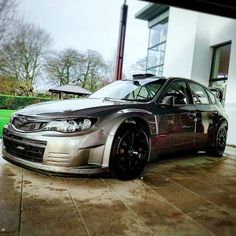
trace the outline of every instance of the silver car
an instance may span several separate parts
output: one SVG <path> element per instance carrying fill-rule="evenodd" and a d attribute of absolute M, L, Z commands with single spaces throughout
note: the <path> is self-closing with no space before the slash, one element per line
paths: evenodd
<path fill-rule="evenodd" d="M 9 124 L 4 127 L 3 134 L 3 158 L 17 165 L 50 174 L 92 174 L 110 171 L 117 177 L 121 179 L 131 179 L 141 175 L 146 163 L 155 160 L 158 154 L 188 149 L 205 150 L 215 156 L 222 156 L 225 148 L 228 127 L 227 116 L 220 103 L 209 89 L 193 81 L 180 78 L 162 78 L 152 77 L 143 79 L 137 78 L 129 80 L 116 81 L 101 89 L 84 99 L 76 99 L 47 102 L 29 106 L 13 114 Z"/>

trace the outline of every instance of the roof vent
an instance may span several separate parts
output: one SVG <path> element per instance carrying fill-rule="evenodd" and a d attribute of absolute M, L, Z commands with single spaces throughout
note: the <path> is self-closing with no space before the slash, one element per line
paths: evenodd
<path fill-rule="evenodd" d="M 134 74 L 133 77 L 135 79 L 144 79 L 156 76 L 153 74 L 147 73 L 145 74 Z"/>

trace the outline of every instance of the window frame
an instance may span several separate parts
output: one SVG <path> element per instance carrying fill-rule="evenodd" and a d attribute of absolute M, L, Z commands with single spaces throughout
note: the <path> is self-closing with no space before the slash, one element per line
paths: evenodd
<path fill-rule="evenodd" d="M 217 99 L 214 94 L 213 92 L 206 88 L 204 88 L 208 96 L 210 103 L 210 104 L 214 104 L 212 105 L 216 104 L 216 99 Z M 213 99 L 212 101 L 211 94 L 214 99 L 214 102 Z"/>
<path fill-rule="evenodd" d="M 212 104 L 212 103 L 211 99 L 206 90 L 204 86 L 198 83 L 192 82 L 193 81 L 189 82 L 188 83 L 188 84 L 192 100 L 192 103 L 195 105 L 208 105 Z M 192 91 L 191 84 L 193 84 L 201 87 L 205 93 L 208 100 L 208 103 L 202 103 L 201 100 L 200 101 L 201 103 L 196 103 L 194 99 L 194 97 Z"/>
<path fill-rule="evenodd" d="M 213 48 L 213 52 L 211 64 L 210 76 L 209 81 L 209 85 L 213 82 L 222 81 L 224 81 L 228 80 L 228 76 L 226 76 L 222 78 L 217 78 L 213 77 L 214 69 L 215 60 L 216 56 L 217 50 L 218 49 L 227 45 L 231 45 L 230 46 L 232 45 L 232 42 L 230 41 L 226 42 L 225 42 L 221 44 L 216 45 L 211 48 Z M 230 49 L 231 52 L 231 47 Z M 229 60 L 230 62 L 230 59 Z"/>
<path fill-rule="evenodd" d="M 151 46 L 150 47 L 151 30 L 151 29 L 159 24 L 166 22 L 167 24 L 167 29 L 166 36 L 168 33 L 169 15 L 168 11 L 166 11 L 161 14 L 164 18 L 162 18 L 154 24 L 150 26 L 149 31 L 148 47 L 147 52 L 146 69 L 146 73 L 150 72 L 151 70 L 155 70 L 155 74 L 159 76 L 162 76 L 163 72 L 164 62 L 166 48 L 166 44 L 167 40 L 166 38 L 165 40 L 157 43 Z M 162 46 L 160 45 L 164 45 L 165 48 L 164 53 L 163 59 L 163 63 L 154 65 L 149 67 L 148 68 L 149 60 L 149 51 L 156 47 Z M 160 70 L 157 69 L 160 68 L 162 67 L 162 72 L 160 75 L 159 72 Z M 167 38 L 167 36 L 165 37 Z M 158 70 L 158 74 L 157 72 Z"/>
<path fill-rule="evenodd" d="M 170 83 L 165 89 L 161 96 L 160 97 L 157 101 L 157 104 L 160 104 L 160 101 L 164 98 L 166 93 L 167 93 L 169 88 L 175 83 L 180 82 L 184 83 L 186 87 L 186 104 L 174 104 L 173 108 L 174 107 L 186 106 L 191 105 L 193 104 L 192 100 L 192 96 L 189 86 L 188 82 L 184 80 L 178 79 L 180 80 L 175 80 Z"/>

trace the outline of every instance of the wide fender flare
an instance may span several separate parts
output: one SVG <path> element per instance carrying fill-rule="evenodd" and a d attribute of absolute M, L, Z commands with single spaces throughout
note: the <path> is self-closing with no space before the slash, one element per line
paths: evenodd
<path fill-rule="evenodd" d="M 146 123 L 149 129 L 150 135 L 156 133 L 156 116 L 152 114 L 152 113 L 145 110 L 139 109 L 125 109 L 118 112 L 117 113 L 115 119 L 114 117 L 112 118 L 113 122 L 111 127 L 106 128 L 110 130 L 105 130 L 108 134 L 104 149 L 102 164 L 103 167 L 109 167 L 110 158 L 113 142 L 117 132 L 123 123 L 127 122 L 128 123 L 132 123 L 133 120 L 141 120 Z M 110 117 L 106 118 L 109 119 L 109 118 Z"/>
<path fill-rule="evenodd" d="M 217 133 L 218 128 L 222 125 L 226 128 L 227 131 L 228 129 L 228 122 L 224 117 L 220 117 L 216 123 L 215 123 L 214 127 L 211 128 L 208 133 L 210 141 L 209 145 L 212 146 L 214 146 L 215 142 L 215 138 Z"/>

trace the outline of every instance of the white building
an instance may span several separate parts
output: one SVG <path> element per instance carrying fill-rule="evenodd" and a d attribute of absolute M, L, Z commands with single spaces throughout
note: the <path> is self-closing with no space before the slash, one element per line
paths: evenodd
<path fill-rule="evenodd" d="M 195 80 L 207 86 L 216 87 L 221 87 L 224 91 L 224 104 L 229 116 L 229 121 L 228 144 L 236 144 L 236 20 L 182 9 L 158 4 L 151 3 L 137 13 L 136 18 L 148 21 L 148 26 L 150 30 L 147 57 L 147 64 L 146 68 L 147 72 L 168 77 L 173 76 L 188 78 Z"/>

